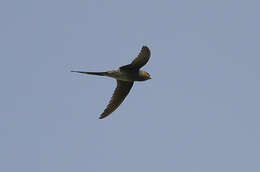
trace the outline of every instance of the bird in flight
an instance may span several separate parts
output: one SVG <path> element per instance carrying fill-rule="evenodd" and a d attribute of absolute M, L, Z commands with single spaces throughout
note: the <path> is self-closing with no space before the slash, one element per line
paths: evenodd
<path fill-rule="evenodd" d="M 104 111 L 100 116 L 99 119 L 102 119 L 106 117 L 116 110 L 123 101 L 130 91 L 133 85 L 134 81 L 144 81 L 150 79 L 151 79 L 150 74 L 144 71 L 140 70 L 140 68 L 144 66 L 148 61 L 150 57 L 151 54 L 149 49 L 147 46 L 143 46 L 139 54 L 138 55 L 130 64 L 122 66 L 116 69 L 111 70 L 104 72 L 95 72 L 73 71 L 70 72 L 74 72 L 95 75 L 111 77 L 116 79 L 117 81 L 117 86 L 113 93 L 112 97 Z"/>

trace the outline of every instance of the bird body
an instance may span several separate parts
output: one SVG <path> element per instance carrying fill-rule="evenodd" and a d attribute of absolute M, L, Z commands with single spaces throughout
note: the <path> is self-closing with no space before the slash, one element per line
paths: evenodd
<path fill-rule="evenodd" d="M 130 91 L 133 85 L 134 81 L 144 81 L 152 78 L 150 76 L 147 72 L 140 70 L 141 67 L 145 65 L 148 61 L 150 57 L 150 51 L 148 47 L 147 46 L 143 46 L 141 51 L 137 57 L 130 64 L 123 66 L 120 67 L 116 69 L 107 71 L 105 72 L 94 72 L 74 71 L 70 71 L 73 72 L 94 75 L 105 76 L 115 78 L 117 81 L 117 86 L 111 99 L 109 103 L 103 113 L 101 114 L 100 119 L 104 118 L 113 112 L 123 101 Z"/>
<path fill-rule="evenodd" d="M 148 73 L 144 71 L 141 70 L 137 71 L 130 71 L 118 68 L 117 69 L 111 70 L 104 72 L 90 72 L 76 71 L 72 71 L 70 72 L 75 72 L 79 73 L 95 75 L 111 77 L 117 79 L 117 80 L 126 81 L 144 81 L 150 79 L 151 79 Z"/>

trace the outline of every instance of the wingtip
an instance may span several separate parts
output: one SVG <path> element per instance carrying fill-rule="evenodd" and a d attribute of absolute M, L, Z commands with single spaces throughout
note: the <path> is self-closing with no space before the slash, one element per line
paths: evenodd
<path fill-rule="evenodd" d="M 144 51 L 150 54 L 150 50 L 148 46 L 144 45 L 142 47 L 142 51 Z"/>
<path fill-rule="evenodd" d="M 101 115 L 100 113 L 99 119 L 102 119 L 106 117 L 103 113 Z"/>
<path fill-rule="evenodd" d="M 143 45 L 142 48 L 144 48 L 148 49 L 150 48 L 146 45 Z"/>
<path fill-rule="evenodd" d="M 103 119 L 107 117 L 109 114 L 103 113 L 99 116 L 99 119 Z"/>

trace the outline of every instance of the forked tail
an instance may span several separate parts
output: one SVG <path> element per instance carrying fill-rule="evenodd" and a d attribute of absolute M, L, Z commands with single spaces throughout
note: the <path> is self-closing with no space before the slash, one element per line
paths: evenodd
<path fill-rule="evenodd" d="M 90 72 L 76 71 L 70 71 L 73 72 L 86 74 L 97 75 L 101 76 L 105 76 L 106 72 Z"/>

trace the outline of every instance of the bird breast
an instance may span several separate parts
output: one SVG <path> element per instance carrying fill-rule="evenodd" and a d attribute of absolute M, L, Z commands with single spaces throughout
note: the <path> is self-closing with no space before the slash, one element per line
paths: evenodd
<path fill-rule="evenodd" d="M 114 69 L 114 70 L 107 71 L 107 76 L 112 77 L 118 80 L 127 81 L 142 81 L 146 80 L 145 76 L 144 76 L 137 71 L 138 72 L 132 71 L 127 71 L 118 69 Z"/>

